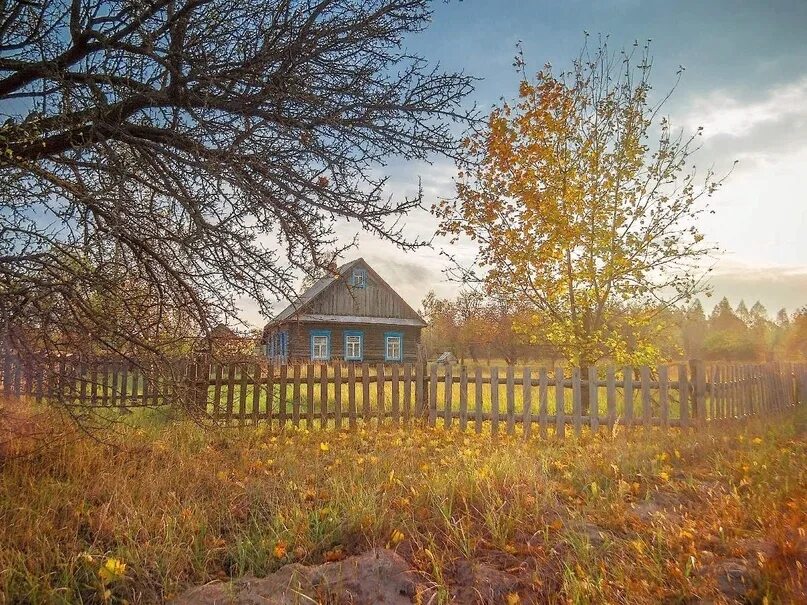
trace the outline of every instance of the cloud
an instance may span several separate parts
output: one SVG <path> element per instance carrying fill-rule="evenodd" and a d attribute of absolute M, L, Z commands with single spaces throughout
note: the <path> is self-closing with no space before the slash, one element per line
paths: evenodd
<path fill-rule="evenodd" d="M 712 299 L 715 303 L 725 295 L 735 306 L 743 298 L 748 306 L 758 300 L 765 306 L 771 314 L 784 307 L 790 312 L 807 305 L 807 267 L 791 266 L 757 266 L 723 260 L 712 274 L 709 282 L 713 289 Z M 708 311 L 709 304 L 705 305 Z"/>
<path fill-rule="evenodd" d="M 807 120 L 807 77 L 803 77 L 797 81 L 771 89 L 763 98 L 755 100 L 744 100 L 724 90 L 717 90 L 696 98 L 692 101 L 683 121 L 688 130 L 696 130 L 700 125 L 704 127 L 703 137 L 705 141 L 723 135 L 739 138 L 747 137 L 763 126 L 786 125 Z"/>

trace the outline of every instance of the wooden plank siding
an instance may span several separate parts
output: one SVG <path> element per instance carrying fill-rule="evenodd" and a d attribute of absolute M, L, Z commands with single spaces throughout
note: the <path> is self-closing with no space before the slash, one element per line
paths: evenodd
<path fill-rule="evenodd" d="M 305 314 L 339 315 L 415 319 L 420 319 L 416 312 L 391 288 L 376 276 L 368 266 L 362 266 L 368 273 L 366 288 L 356 288 L 349 285 L 349 281 L 345 279 L 337 280 L 321 293 L 306 306 Z"/>
<path fill-rule="evenodd" d="M 345 332 L 363 332 L 363 361 L 375 363 L 385 362 L 385 332 L 400 332 L 403 337 L 403 358 L 401 362 L 414 363 L 417 359 L 421 331 L 421 327 L 378 324 L 343 323 L 289 321 L 281 324 L 276 329 L 288 332 L 289 344 L 289 363 L 311 361 L 311 331 L 330 331 L 331 354 L 330 361 L 345 361 Z"/>

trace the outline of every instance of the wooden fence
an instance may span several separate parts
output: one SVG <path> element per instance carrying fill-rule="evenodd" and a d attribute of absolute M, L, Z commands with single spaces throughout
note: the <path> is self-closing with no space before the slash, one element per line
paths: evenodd
<path fill-rule="evenodd" d="M 159 365 L 124 362 L 64 362 L 33 367 L 10 355 L 2 360 L 0 391 L 7 399 L 24 396 L 40 401 L 58 399 L 63 405 L 117 409 L 179 405 L 223 425 L 268 424 L 272 430 L 292 426 L 309 428 L 355 428 L 360 424 L 409 426 L 415 422 L 495 434 L 499 432 L 564 436 L 570 430 L 579 435 L 585 426 L 596 432 L 603 427 L 698 427 L 722 421 L 769 414 L 807 401 L 807 364 L 786 363 L 705 365 L 701 362 L 634 368 L 589 368 L 583 376 L 579 368 L 566 369 L 477 367 L 410 364 L 311 364 L 274 366 L 266 363 L 205 364 L 182 362 Z"/>

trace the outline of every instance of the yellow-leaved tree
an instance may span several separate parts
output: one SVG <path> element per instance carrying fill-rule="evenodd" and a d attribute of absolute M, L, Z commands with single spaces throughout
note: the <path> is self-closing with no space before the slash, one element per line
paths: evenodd
<path fill-rule="evenodd" d="M 533 78 L 528 78 L 520 50 L 516 62 L 521 79 L 517 101 L 494 107 L 483 130 L 465 142 L 467 155 L 458 165 L 457 196 L 432 208 L 440 219 L 438 234 L 472 239 L 480 247 L 475 270 L 464 277 L 481 279 L 489 292 L 529 306 L 542 334 L 572 363 L 587 367 L 606 357 L 617 363 L 649 363 L 660 358 L 658 339 L 668 309 L 690 298 L 703 284 L 702 259 L 714 249 L 705 243 L 697 227 L 699 215 L 707 210 L 705 201 L 723 181 L 711 169 L 699 176 L 692 162 L 700 130 L 689 135 L 675 131 L 660 109 L 677 85 L 653 102 L 649 79 L 652 65 L 648 45 L 613 54 L 602 41 L 595 50 L 586 45 L 569 70 L 556 74 L 549 64 Z M 529 334 L 535 327 L 527 323 L 521 328 Z"/>

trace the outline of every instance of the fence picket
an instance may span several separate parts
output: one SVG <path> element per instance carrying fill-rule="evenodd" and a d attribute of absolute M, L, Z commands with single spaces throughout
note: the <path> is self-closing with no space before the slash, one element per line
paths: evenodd
<path fill-rule="evenodd" d="M 689 393 L 688 372 L 688 368 L 687 364 L 682 363 L 678 365 L 679 379 L 678 385 L 679 395 L 679 420 L 682 428 L 689 428 Z"/>
<path fill-rule="evenodd" d="M 449 363 L 445 365 L 444 386 L 444 428 L 450 428 L 452 423 L 452 405 L 453 383 L 453 366 Z"/>
<path fill-rule="evenodd" d="M 356 386 L 355 362 L 348 364 L 348 416 L 349 428 L 352 430 L 356 428 L 357 424 Z"/>
<path fill-rule="evenodd" d="M 541 367 L 539 371 L 539 432 L 542 439 L 547 439 L 548 433 L 548 374 L 546 368 Z"/>
<path fill-rule="evenodd" d="M 642 421 L 644 429 L 648 430 L 652 428 L 652 419 L 653 415 L 652 410 L 652 404 L 650 390 L 650 368 L 647 366 L 641 366 L 640 369 L 641 387 L 642 407 Z"/>
<path fill-rule="evenodd" d="M 239 395 L 239 424 L 243 426 L 246 424 L 246 411 L 247 395 L 248 373 L 246 364 L 239 364 L 238 369 L 240 374 Z"/>
<path fill-rule="evenodd" d="M 475 430 L 477 434 L 481 433 L 483 428 L 483 393 L 482 372 L 480 367 L 475 367 Z"/>
<path fill-rule="evenodd" d="M 148 406 L 148 402 L 151 396 L 151 372 L 152 366 L 146 366 L 144 365 L 141 372 L 142 378 L 142 404 L 144 407 Z M 205 406 L 207 405 L 208 395 L 208 387 L 210 367 L 206 364 L 207 374 L 204 378 L 205 398 Z M 207 411 L 206 406 L 205 408 L 205 414 Z"/>
<path fill-rule="evenodd" d="M 385 417 L 385 380 L 386 382 L 385 373 L 385 366 L 382 362 L 377 365 L 376 399 L 378 426 L 381 426 Z"/>
<path fill-rule="evenodd" d="M 617 413 L 616 410 L 616 388 L 615 369 L 611 366 L 609 366 L 606 371 L 606 388 L 607 410 L 607 424 L 609 433 L 613 431 Z"/>
<path fill-rule="evenodd" d="M 398 427 L 400 424 L 400 412 L 399 389 L 400 376 L 399 369 L 399 364 L 392 364 L 391 402 L 391 417 L 393 426 Z"/>
<path fill-rule="evenodd" d="M 368 363 L 362 363 L 362 407 L 364 422 L 369 423 L 371 416 L 370 393 L 370 367 Z"/>
<path fill-rule="evenodd" d="M 86 397 L 87 383 L 85 377 L 85 373 L 87 369 L 87 364 L 82 362 L 78 364 L 79 399 L 79 405 L 84 408 L 86 401 Z M 16 396 L 19 396 L 20 392 L 19 385 L 19 363 L 15 365 L 15 386 L 14 391 Z"/>
<path fill-rule="evenodd" d="M 463 364 L 460 369 L 460 371 L 459 410 L 460 418 L 459 416 L 460 429 L 463 433 L 467 430 L 468 410 L 468 376 L 467 367 Z"/>
<path fill-rule="evenodd" d="M 275 367 L 273 364 L 269 364 L 267 368 L 267 374 L 265 383 L 266 399 L 266 408 L 265 415 L 269 430 L 272 430 L 274 399 L 274 371 Z"/>
<path fill-rule="evenodd" d="M 109 385 L 109 380 L 110 362 L 101 362 L 100 382 L 101 384 L 100 405 L 103 407 L 107 407 L 109 402 L 109 395 L 108 391 Z"/>
<path fill-rule="evenodd" d="M 328 405 L 329 401 L 328 390 L 328 367 L 326 363 L 319 363 L 320 383 L 320 428 L 323 429 L 327 427 L 328 419 Z"/>
<path fill-rule="evenodd" d="M 579 436 L 582 431 L 582 404 L 581 381 L 581 372 L 580 368 L 574 367 L 572 370 L 572 402 L 573 422 L 575 434 Z"/>
<path fill-rule="evenodd" d="M 412 366 L 409 362 L 404 365 L 404 376 L 403 399 L 403 425 L 408 428 L 410 426 L 412 413 Z"/>
<path fill-rule="evenodd" d="M 94 362 L 91 367 L 90 376 L 91 391 L 90 394 L 90 406 L 95 407 L 98 402 L 98 363 Z"/>
<path fill-rule="evenodd" d="M 623 394 L 624 404 L 625 426 L 630 429 L 633 425 L 633 369 L 629 367 L 623 367 Z"/>
<path fill-rule="evenodd" d="M 417 419 L 423 419 L 424 417 L 426 407 L 424 397 L 425 366 L 419 359 L 415 366 L 415 408 L 414 412 Z"/>
<path fill-rule="evenodd" d="M 669 410 L 668 387 L 668 366 L 661 366 L 658 368 L 659 386 L 660 414 L 660 424 L 662 429 L 666 431 L 669 427 Z"/>
<path fill-rule="evenodd" d="M 132 370 L 131 381 L 132 386 L 131 393 L 129 399 L 129 404 L 131 405 L 133 401 L 137 401 L 139 394 L 139 386 L 141 373 L 139 367 L 135 365 Z"/>
<path fill-rule="evenodd" d="M 740 392 L 739 375 L 739 368 L 735 363 L 731 367 L 732 386 L 731 391 L 731 407 L 730 418 L 736 418 L 740 416 L 739 410 L 740 402 L 739 396 Z"/>
<path fill-rule="evenodd" d="M 313 363 L 308 363 L 306 367 L 306 398 L 307 402 L 306 417 L 306 428 L 313 431 L 314 425 L 315 397 L 314 388 L 314 384 L 315 372 Z"/>
<path fill-rule="evenodd" d="M 161 369 L 153 362 L 151 366 L 152 381 L 151 398 L 152 405 L 156 407 L 160 404 L 161 394 Z M 166 404 L 166 399 L 162 397 L 162 403 Z"/>
<path fill-rule="evenodd" d="M 254 366 L 253 382 L 252 389 L 252 422 L 254 426 L 258 425 L 260 413 L 260 407 L 261 379 L 262 369 L 260 364 L 256 363 Z"/>
<path fill-rule="evenodd" d="M 334 425 L 337 430 L 342 429 L 342 364 L 338 361 L 333 362 L 334 384 Z"/>
<path fill-rule="evenodd" d="M 498 434 L 499 422 L 499 415 L 500 411 L 499 406 L 499 390 L 498 367 L 492 367 L 490 370 L 491 405 L 491 433 L 494 437 Z"/>
<path fill-rule="evenodd" d="M 532 382 L 531 377 L 531 372 L 530 368 L 526 367 L 523 369 L 522 388 L 522 412 L 523 416 L 522 420 L 523 428 L 523 433 L 524 439 L 530 438 L 532 426 L 531 393 Z"/>
<path fill-rule="evenodd" d="M 229 423 L 232 418 L 233 412 L 235 374 L 233 364 L 229 363 L 227 367 L 226 387 L 225 410 L 225 422 Z"/>
<path fill-rule="evenodd" d="M 437 364 L 432 364 L 430 370 L 429 387 L 428 420 L 429 426 L 433 427 L 436 426 L 437 404 L 437 392 L 438 372 L 438 368 Z"/>
<path fill-rule="evenodd" d="M 564 383 L 565 381 L 563 368 L 557 367 L 555 370 L 555 389 L 556 419 L 556 437 L 562 440 L 565 436 L 565 402 Z"/>
<path fill-rule="evenodd" d="M 512 436 L 515 432 L 515 409 L 514 376 L 514 369 L 512 365 L 508 365 L 506 369 L 506 402 L 507 424 L 507 434 Z"/>
<path fill-rule="evenodd" d="M 118 390 L 119 370 L 119 363 L 111 362 L 111 385 L 109 397 L 109 403 L 111 407 L 115 407 L 118 400 L 119 402 Z M 66 376 L 67 366 L 64 364 L 60 364 L 59 377 L 60 384 Z"/>
<path fill-rule="evenodd" d="M 588 393 L 589 405 L 590 425 L 593 433 L 597 433 L 599 430 L 599 394 L 598 373 L 596 367 L 592 366 L 588 368 Z"/>
<path fill-rule="evenodd" d="M 295 363 L 293 367 L 293 382 L 292 405 L 292 423 L 295 428 L 300 426 L 300 414 L 301 384 L 301 366 L 299 363 Z"/>
<path fill-rule="evenodd" d="M 125 408 L 128 402 L 127 401 L 129 383 L 128 362 L 123 362 L 122 367 L 121 378 L 119 388 L 120 388 L 119 395 L 120 398 L 119 403 L 121 410 Z"/>

